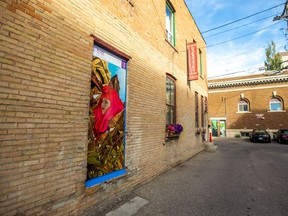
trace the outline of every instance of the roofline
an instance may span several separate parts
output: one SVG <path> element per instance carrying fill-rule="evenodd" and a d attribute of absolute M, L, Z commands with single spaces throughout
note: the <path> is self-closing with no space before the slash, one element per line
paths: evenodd
<path fill-rule="evenodd" d="M 188 11 L 192 18 L 198 30 L 198 31 L 200 34 L 206 46 L 207 46 L 207 44 L 198 26 L 189 8 L 187 5 L 185 0 L 183 0 L 185 5 L 188 10 Z"/>
<path fill-rule="evenodd" d="M 214 89 L 225 88 L 242 86 L 253 85 L 266 84 L 275 83 L 279 83 L 288 82 L 288 75 L 278 75 L 276 76 L 265 76 L 254 78 L 250 78 L 234 80 L 224 81 L 220 81 L 216 82 L 208 83 L 208 89 Z"/>

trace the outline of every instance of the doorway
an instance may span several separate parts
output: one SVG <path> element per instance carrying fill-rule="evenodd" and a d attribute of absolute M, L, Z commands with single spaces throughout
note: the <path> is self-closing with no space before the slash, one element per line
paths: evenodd
<path fill-rule="evenodd" d="M 226 120 L 222 119 L 213 119 L 212 121 L 211 119 L 212 125 L 212 136 L 215 137 L 226 137 Z"/>

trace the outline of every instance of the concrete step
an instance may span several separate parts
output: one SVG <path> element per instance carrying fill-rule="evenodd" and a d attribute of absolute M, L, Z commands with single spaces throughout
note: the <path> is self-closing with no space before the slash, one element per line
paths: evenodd
<path fill-rule="evenodd" d="M 205 143 L 205 151 L 210 152 L 216 152 L 218 147 L 219 146 L 215 146 L 214 143 L 214 142 L 209 142 Z"/>

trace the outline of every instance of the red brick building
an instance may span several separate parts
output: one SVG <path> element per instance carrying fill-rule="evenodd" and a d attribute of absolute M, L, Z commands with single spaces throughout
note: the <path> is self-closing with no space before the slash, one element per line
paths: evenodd
<path fill-rule="evenodd" d="M 257 75 L 236 77 L 230 78 L 209 80 L 208 88 L 209 96 L 209 120 L 212 125 L 212 132 L 213 136 L 232 137 L 236 135 L 247 136 L 252 129 L 257 128 L 263 128 L 268 130 L 271 134 L 277 130 L 283 128 L 288 128 L 288 71 L 283 71 L 280 73 L 266 73 Z"/>
<path fill-rule="evenodd" d="M 130 190 L 200 152 L 204 149 L 203 136 L 208 124 L 206 100 L 208 95 L 208 87 L 206 65 L 206 45 L 184 1 L 180 0 L 160 1 L 124 0 L 62 1 L 58 0 L 10 1 L 3 0 L 0 4 L 1 16 L 0 47 L 1 90 L 0 99 L 1 124 L 0 129 L 0 215 L 84 215 L 86 210 L 98 203 L 116 194 Z"/>

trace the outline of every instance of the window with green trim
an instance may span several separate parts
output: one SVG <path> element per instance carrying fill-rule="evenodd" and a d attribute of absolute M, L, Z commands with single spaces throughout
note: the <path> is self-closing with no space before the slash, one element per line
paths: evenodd
<path fill-rule="evenodd" d="M 167 1 L 166 4 L 166 38 L 174 47 L 175 45 L 175 11 L 170 3 L 170 2 Z"/>
<path fill-rule="evenodd" d="M 203 74 L 203 70 L 202 57 L 202 52 L 199 48 L 199 63 L 200 61 L 199 68 L 199 74 L 201 78 Z"/>

